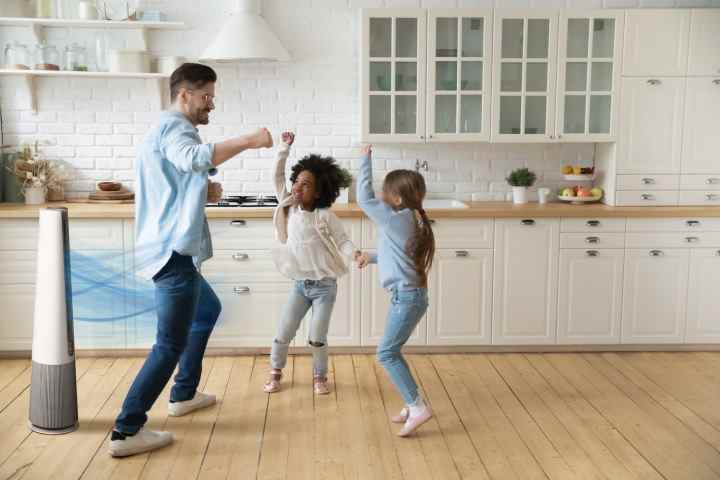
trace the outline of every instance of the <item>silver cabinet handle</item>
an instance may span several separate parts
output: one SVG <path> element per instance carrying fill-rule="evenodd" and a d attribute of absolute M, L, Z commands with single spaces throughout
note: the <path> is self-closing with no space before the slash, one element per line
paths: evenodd
<path fill-rule="evenodd" d="M 720 79 L 714 79 L 712 83 L 716 85 L 720 85 Z"/>
<path fill-rule="evenodd" d="M 425 137 L 426 136 L 421 135 L 420 138 L 421 139 L 423 139 L 424 141 Z"/>
<path fill-rule="evenodd" d="M 550 135 L 549 138 L 551 139 L 555 139 L 555 136 L 554 135 Z"/>
<path fill-rule="evenodd" d="M 247 226 L 247 221 L 245 220 L 233 220 L 230 222 L 230 226 L 235 227 L 243 227 Z"/>
<path fill-rule="evenodd" d="M 461 258 L 469 257 L 470 255 L 470 253 L 468 251 L 464 250 L 459 250 L 455 252 L 456 257 Z"/>
<path fill-rule="evenodd" d="M 429 136 L 430 139 L 434 138 L 432 134 L 430 135 Z"/>
<path fill-rule="evenodd" d="M 707 201 L 714 201 L 718 199 L 718 194 L 706 194 L 705 196 Z"/>
<path fill-rule="evenodd" d="M 720 256 L 720 250 L 717 250 L 716 252 L 716 256 Z"/>
<path fill-rule="evenodd" d="M 591 237 L 586 237 L 585 242 L 589 244 L 597 244 L 600 242 L 600 238 L 596 236 L 589 236 Z"/>
<path fill-rule="evenodd" d="M 660 250 L 651 250 L 649 253 L 650 256 L 657 257 L 664 255 L 664 252 Z"/>
<path fill-rule="evenodd" d="M 560 139 L 562 138 L 562 134 L 558 134 L 557 138 Z"/>
<path fill-rule="evenodd" d="M 244 286 L 237 286 L 233 288 L 233 293 L 239 295 L 246 294 L 250 293 L 250 287 Z"/>
<path fill-rule="evenodd" d="M 655 179 L 653 178 L 642 178 L 641 181 L 642 184 L 645 185 L 655 184 Z"/>
<path fill-rule="evenodd" d="M 249 260 L 249 255 L 244 253 L 234 253 L 232 256 L 233 260 L 238 261 L 245 261 Z"/>
<path fill-rule="evenodd" d="M 587 256 L 591 257 L 595 257 L 599 256 L 599 251 L 597 250 L 587 250 L 586 253 Z"/>
<path fill-rule="evenodd" d="M 696 220 L 689 220 L 685 222 L 688 227 L 699 227 L 701 224 L 701 222 Z"/>
<path fill-rule="evenodd" d="M 601 223 L 599 220 L 590 220 L 586 222 L 586 225 L 589 227 L 599 227 Z"/>
<path fill-rule="evenodd" d="M 654 195 L 648 194 L 642 194 L 641 197 L 642 200 L 651 201 L 655 199 Z"/>
<path fill-rule="evenodd" d="M 645 82 L 649 85 L 654 86 L 661 84 L 661 81 L 658 79 L 650 79 Z"/>
<path fill-rule="evenodd" d="M 525 219 L 521 220 L 521 222 L 522 225 L 530 226 L 535 225 L 535 220 L 531 219 Z"/>
<path fill-rule="evenodd" d="M 695 243 L 699 241 L 700 240 L 699 237 L 696 237 L 692 236 L 690 237 L 685 237 L 686 242 L 689 243 Z"/>
<path fill-rule="evenodd" d="M 720 179 L 712 177 L 706 179 L 705 183 L 709 185 L 712 185 L 720 183 Z"/>

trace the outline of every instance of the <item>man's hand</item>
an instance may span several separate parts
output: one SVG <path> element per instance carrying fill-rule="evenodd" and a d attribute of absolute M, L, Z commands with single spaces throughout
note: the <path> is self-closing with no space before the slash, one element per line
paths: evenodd
<path fill-rule="evenodd" d="M 208 180 L 208 186 L 207 203 L 215 203 L 219 202 L 222 198 L 223 191 L 221 183 L 210 182 L 212 181 Z"/>
<path fill-rule="evenodd" d="M 354 254 L 354 260 L 356 263 L 359 269 L 363 269 L 369 265 L 370 261 L 369 255 L 365 252 L 357 251 Z"/>
<path fill-rule="evenodd" d="M 288 145 L 292 145 L 294 141 L 295 135 L 293 132 L 286 131 L 281 134 L 282 141 Z"/>
<path fill-rule="evenodd" d="M 248 136 L 249 144 L 249 148 L 269 148 L 273 146 L 273 142 L 271 134 L 267 128 L 261 128 L 254 132 Z"/>

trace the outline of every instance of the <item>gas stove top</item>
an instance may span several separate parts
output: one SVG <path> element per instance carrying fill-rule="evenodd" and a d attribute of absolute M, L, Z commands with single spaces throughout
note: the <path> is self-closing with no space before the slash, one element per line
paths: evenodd
<path fill-rule="evenodd" d="M 207 203 L 206 206 L 211 207 L 223 207 L 256 208 L 266 207 L 275 208 L 278 204 L 277 196 L 271 195 L 259 194 L 257 195 L 229 195 L 221 199 L 220 202 L 214 203 Z"/>

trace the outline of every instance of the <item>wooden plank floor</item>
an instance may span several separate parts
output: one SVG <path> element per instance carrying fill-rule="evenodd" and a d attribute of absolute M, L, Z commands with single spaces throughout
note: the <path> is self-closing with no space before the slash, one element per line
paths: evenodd
<path fill-rule="evenodd" d="M 437 414 L 414 438 L 399 439 L 387 418 L 401 408 L 401 400 L 372 355 L 340 355 L 331 357 L 332 395 L 317 398 L 312 392 L 310 356 L 291 357 L 280 393 L 268 396 L 261 391 L 269 366 L 267 357 L 209 357 L 205 361 L 201 386 L 222 399 L 216 406 L 179 419 L 167 417 L 168 387 L 150 413 L 149 427 L 173 431 L 177 440 L 172 446 L 149 454 L 118 460 L 107 455 L 108 435 L 123 398 L 143 360 L 136 358 L 84 358 L 77 361 L 80 430 L 57 438 L 30 433 L 27 426 L 30 376 L 29 360 L 0 360 L 0 480 L 13 479 L 312 479 L 611 479 L 720 479 L 720 353 L 561 353 L 539 354 L 410 355 L 408 359 L 424 394 Z"/>

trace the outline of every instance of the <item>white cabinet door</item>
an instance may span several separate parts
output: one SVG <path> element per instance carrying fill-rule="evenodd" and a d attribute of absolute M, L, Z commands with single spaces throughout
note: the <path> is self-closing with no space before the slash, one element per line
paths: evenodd
<path fill-rule="evenodd" d="M 430 296 L 430 311 L 428 317 L 428 345 L 476 345 L 489 344 L 491 339 L 492 271 L 492 250 L 440 250 L 435 257 L 429 284 Z"/>
<path fill-rule="evenodd" d="M 624 10 L 602 10 L 586 12 L 578 12 L 571 10 L 563 10 L 560 16 L 559 37 L 557 114 L 557 128 L 558 138 L 564 141 L 613 141 L 616 136 L 616 125 L 620 80 L 620 57 L 624 19 Z"/>
<path fill-rule="evenodd" d="M 622 126 L 619 137 L 618 173 L 652 173 L 656 174 L 669 173 L 679 173 L 680 169 L 683 102 L 685 83 L 685 78 L 623 78 L 621 109 Z"/>
<path fill-rule="evenodd" d="M 430 9 L 428 19 L 428 102 L 427 109 L 428 141 L 450 142 L 463 141 L 488 141 L 490 137 L 490 93 L 492 41 L 492 11 L 488 9 Z"/>
<path fill-rule="evenodd" d="M 361 39 L 361 140 L 369 142 L 425 142 L 426 14 L 425 9 L 364 9 L 362 14 Z"/>
<path fill-rule="evenodd" d="M 555 140 L 555 106 L 558 15 L 555 10 L 495 10 L 494 37 L 492 139 L 496 142 L 546 142 Z"/>
<path fill-rule="evenodd" d="M 690 255 L 690 265 L 687 306 L 687 331 L 685 341 L 689 343 L 715 343 L 720 342 L 720 319 L 717 315 L 720 311 L 720 252 L 716 249 L 692 249 Z"/>
<path fill-rule="evenodd" d="M 554 344 L 556 339 L 559 219 L 497 219 L 495 227 L 495 241 L 493 287 L 493 317 L 492 332 L 493 344 Z"/>
<path fill-rule="evenodd" d="M 616 344 L 620 342 L 621 297 L 623 273 L 624 249 L 602 249 L 600 250 L 560 250 L 559 290 L 558 297 L 558 344 Z"/>
<path fill-rule="evenodd" d="M 718 132 L 720 108 L 720 75 L 714 78 L 702 77 L 687 79 L 687 90 L 685 102 L 685 122 L 683 128 L 682 172 L 699 174 L 706 173 L 715 174 L 720 173 L 720 136 Z M 720 33 L 719 35 L 716 49 L 720 52 Z"/>
<path fill-rule="evenodd" d="M 362 304 L 361 308 L 362 346 L 373 346 L 378 344 L 384 333 L 387 317 L 390 307 L 391 294 L 380 286 L 377 265 L 369 265 L 362 273 Z M 427 341 L 427 317 L 421 320 L 408 341 L 407 345 L 425 345 Z"/>
<path fill-rule="evenodd" d="M 685 335 L 687 286 L 688 282 L 688 267 L 689 249 L 632 249 L 626 251 L 623 291 L 622 343 L 630 344 L 637 343 L 683 343 Z"/>
<path fill-rule="evenodd" d="M 682 76 L 686 74 L 687 67 L 688 42 L 690 19 L 690 11 L 678 9 L 633 9 L 627 11 L 624 47 L 623 76 Z"/>
<path fill-rule="evenodd" d="M 692 76 L 699 75 L 720 75 L 720 49 L 719 45 L 720 31 L 720 9 L 714 9 L 693 9 L 691 12 L 688 69 L 688 75 Z"/>
<path fill-rule="evenodd" d="M 0 304 L 2 308 L 2 315 L 0 315 L 0 351 L 24 350 L 30 351 L 32 347 L 33 311 L 34 313 L 35 285 L 3 285 L 0 291 Z"/>

